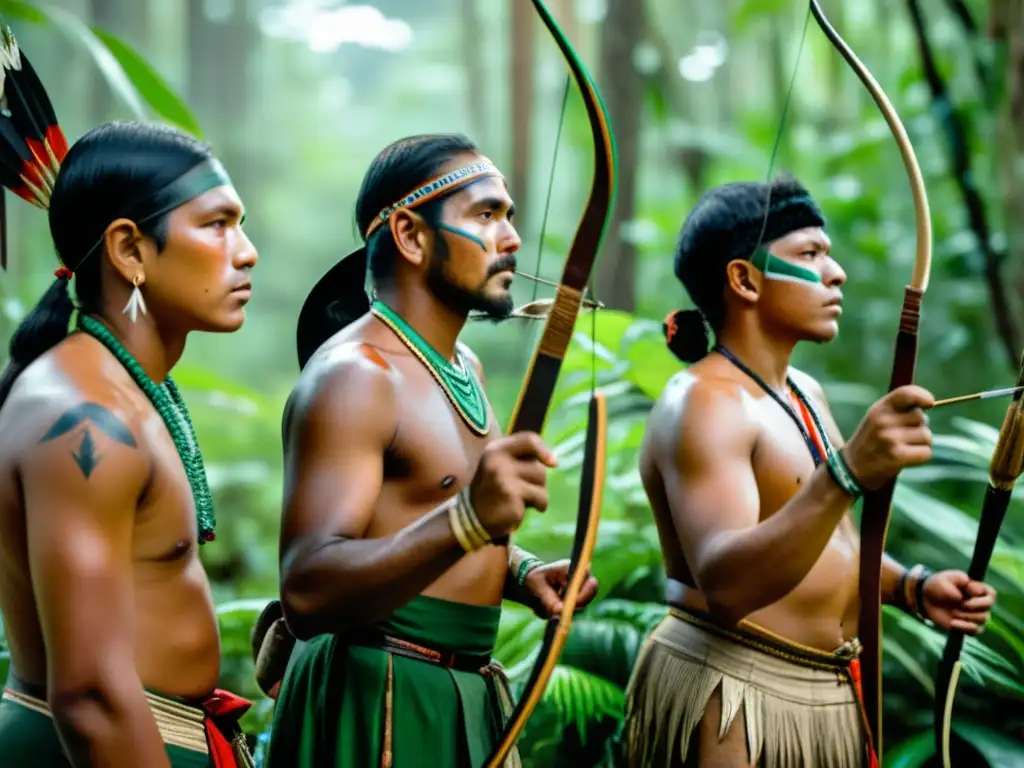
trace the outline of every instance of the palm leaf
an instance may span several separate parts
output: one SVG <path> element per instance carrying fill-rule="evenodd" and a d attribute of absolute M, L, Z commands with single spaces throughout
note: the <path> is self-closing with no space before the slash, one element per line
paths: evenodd
<path fill-rule="evenodd" d="M 574 726 L 584 743 L 589 722 L 606 718 L 621 719 L 625 704 L 625 695 L 622 689 L 603 678 L 578 669 L 556 664 L 549 681 L 541 706 L 553 714 L 560 730 L 570 726 Z"/>

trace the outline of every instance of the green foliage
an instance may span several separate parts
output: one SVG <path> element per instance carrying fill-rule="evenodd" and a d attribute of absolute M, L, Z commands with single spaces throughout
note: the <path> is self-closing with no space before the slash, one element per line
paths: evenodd
<path fill-rule="evenodd" d="M 203 115 L 217 143 L 254 170 L 244 191 L 251 237 L 262 253 L 247 324 L 237 335 L 195 337 L 175 372 L 194 417 L 219 515 L 218 541 L 201 552 L 218 604 L 224 651 L 223 685 L 257 702 L 243 723 L 250 734 L 265 734 L 272 708 L 253 682 L 248 633 L 259 610 L 278 590 L 277 544 L 282 490 L 280 424 L 284 398 L 295 378 L 294 327 L 301 302 L 317 276 L 357 242 L 350 213 L 366 162 L 388 141 L 408 133 L 466 129 L 468 79 L 453 56 L 469 49 L 452 11 L 431 9 L 434 26 L 398 54 L 347 44 L 336 53 L 315 52 L 263 29 L 257 45 L 229 52 L 246 56 L 258 77 L 231 85 L 247 95 L 245 108 Z M 528 519 L 516 540 L 549 560 L 566 556 L 572 544 L 587 405 L 592 377 L 608 396 L 611 418 L 605 499 L 593 568 L 601 583 L 599 597 L 575 621 L 560 663 L 521 744 L 529 766 L 613 766 L 621 752 L 620 721 L 627 678 L 645 636 L 662 617 L 663 571 L 656 533 L 635 466 L 650 403 L 680 366 L 662 343 L 659 319 L 685 299 L 671 271 L 671 255 L 684 214 L 706 188 L 724 181 L 765 178 L 783 97 L 772 77 L 777 63 L 787 83 L 805 17 L 805 4 L 766 0 L 721 4 L 647 0 L 649 25 L 681 53 L 695 45 L 695 30 L 725 30 L 728 52 L 717 80 L 698 84 L 678 78 L 674 60 L 663 61 L 665 80 L 648 79 L 636 170 L 635 179 L 636 314 L 607 311 L 583 316 L 565 364 L 546 432 L 562 463 L 550 479 L 551 509 Z M 875 107 L 812 23 L 807 35 L 776 172 L 790 171 L 811 189 L 828 215 L 833 251 L 848 273 L 842 335 L 834 344 L 799 349 L 796 363 L 823 382 L 839 424 L 848 434 L 888 380 L 899 302 L 914 248 L 913 218 L 899 154 Z M 906 123 L 929 185 L 936 246 L 932 281 L 925 302 L 917 380 L 943 397 L 1005 384 L 1010 373 L 994 336 L 990 301 L 973 233 L 947 169 L 942 127 L 930 114 L 906 20 L 890 22 L 884 3 L 846 3 L 830 12 L 843 35 L 877 76 Z M 0 12 L 40 40 L 69 40 L 30 49 L 66 124 L 90 114 L 88 77 L 100 75 L 130 118 L 150 113 L 197 134 L 199 122 L 171 86 L 196 65 L 202 77 L 219 77 L 210 57 L 188 49 L 185 11 L 160 4 L 160 33 L 149 40 L 125 40 L 81 22 L 59 4 L 0 0 Z M 888 542 L 891 553 L 903 561 L 966 568 L 972 547 L 989 458 L 1004 404 L 988 401 L 935 412 L 936 458 L 930 465 L 902 473 Z M 989 573 L 1000 599 L 987 633 L 967 642 L 953 727 L 975 751 L 965 765 L 1018 765 L 1024 736 L 1024 522 L 1018 493 Z M 943 636 L 897 612 L 885 610 L 886 766 L 923 766 L 929 758 L 933 674 Z M 540 215 L 522 226 L 524 267 L 541 255 L 540 275 L 555 279 L 589 186 L 590 136 L 577 94 L 571 91 L 542 247 L 536 246 Z M 999 190 L 993 113 L 976 94 L 969 54 L 999 58 L 980 38 L 969 47 L 936 11 L 938 61 L 972 124 L 973 174 L 981 190 Z M 0 285 L 0 327 L 7 334 L 53 276 L 48 233 L 39 212 L 12 206 L 9 215 L 16 249 L 40 258 L 20 260 Z M 465 331 L 487 370 L 488 392 L 500 417 L 508 414 L 517 394 L 537 326 L 480 324 Z M 538 80 L 530 190 L 538 203 L 545 192 L 565 78 L 541 70 Z M 520 688 L 536 656 L 544 625 L 518 606 L 507 606 L 496 653 Z M 493 129 L 473 135 L 499 164 L 509 165 L 508 107 L 502 87 L 487 88 L 485 111 Z M 596 62 L 603 25 L 579 13 L 577 33 L 589 67 Z M 508 24 L 485 25 L 486 65 L 503 65 Z M 995 200 L 989 206 L 993 240 L 1007 239 Z M 538 47 L 554 67 L 562 65 L 545 39 Z M 90 67 L 69 66 L 68 58 L 85 53 Z M 0 675 L 7 668 L 0 626 Z M 401 9 L 411 18 L 420 4 L 408 2 Z M 517 300 L 534 291 L 516 284 Z"/>
<path fill-rule="evenodd" d="M 35 24 L 49 24 L 64 35 L 70 42 L 83 48 L 89 55 L 113 91 L 129 109 L 134 117 L 141 120 L 147 117 L 144 101 L 161 117 L 169 123 L 189 132 L 198 137 L 202 135 L 199 122 L 182 99 L 176 95 L 163 77 L 130 45 L 116 36 L 99 28 L 91 28 L 75 15 L 55 4 L 47 3 L 31 3 L 20 0 L 0 0 L 0 15 Z"/>

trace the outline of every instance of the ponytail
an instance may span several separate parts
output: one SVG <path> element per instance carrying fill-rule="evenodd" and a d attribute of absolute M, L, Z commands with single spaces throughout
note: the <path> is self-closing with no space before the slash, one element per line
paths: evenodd
<path fill-rule="evenodd" d="M 0 409 L 6 400 L 18 376 L 34 361 L 66 337 L 74 308 L 69 291 L 70 270 L 62 268 L 57 270 L 57 277 L 38 302 L 14 332 L 9 345 L 10 360 L 0 376 Z"/>
<path fill-rule="evenodd" d="M 707 324 L 700 310 L 677 310 L 669 314 L 663 322 L 663 330 L 669 349 L 682 361 L 688 363 L 696 363 L 708 354 L 710 343 Z"/>

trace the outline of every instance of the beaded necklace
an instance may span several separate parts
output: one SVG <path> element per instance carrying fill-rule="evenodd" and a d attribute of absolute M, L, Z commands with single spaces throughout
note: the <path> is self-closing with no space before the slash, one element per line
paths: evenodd
<path fill-rule="evenodd" d="M 79 315 L 76 328 L 99 341 L 110 351 L 126 370 L 160 415 L 173 441 L 183 465 L 193 496 L 199 533 L 198 542 L 203 544 L 214 539 L 216 523 L 212 497 L 209 487 L 202 457 L 189 414 L 180 392 L 169 375 L 161 386 L 151 380 L 141 366 L 103 324 L 91 317 Z"/>
<path fill-rule="evenodd" d="M 460 351 L 456 349 L 456 364 L 446 359 L 392 309 L 379 300 L 375 300 L 371 307 L 372 313 L 388 326 L 430 371 L 459 415 L 472 431 L 482 436 L 488 433 L 489 414 L 482 388 L 471 365 Z"/>

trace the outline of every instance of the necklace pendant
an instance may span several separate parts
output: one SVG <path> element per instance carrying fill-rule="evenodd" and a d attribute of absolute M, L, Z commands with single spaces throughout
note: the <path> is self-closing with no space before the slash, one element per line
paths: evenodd
<path fill-rule="evenodd" d="M 423 364 L 433 376 L 459 416 L 471 431 L 480 436 L 486 435 L 489 430 L 489 411 L 487 401 L 478 378 L 470 363 L 457 348 L 455 352 L 456 362 L 448 360 L 438 352 L 414 329 L 389 307 L 378 299 L 371 306 L 371 312 L 392 330 L 395 334 Z"/>

